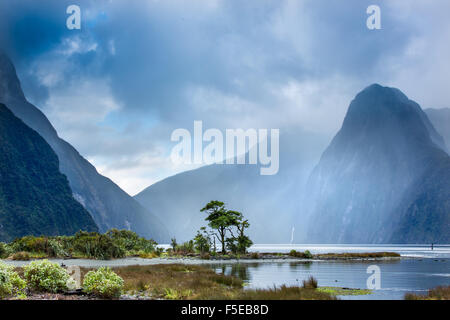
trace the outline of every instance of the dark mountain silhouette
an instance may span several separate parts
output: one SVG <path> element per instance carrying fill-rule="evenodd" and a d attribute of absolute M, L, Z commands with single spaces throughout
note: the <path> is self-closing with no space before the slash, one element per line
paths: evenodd
<path fill-rule="evenodd" d="M 307 238 L 309 242 L 322 243 L 387 243 L 392 242 L 409 243 L 450 242 L 450 159 L 444 150 L 445 146 L 442 138 L 436 131 L 418 104 L 410 100 L 397 89 L 372 85 L 357 95 L 350 105 L 342 127 L 323 154 L 318 164 L 310 176 L 303 201 L 303 213 L 309 217 Z"/>
<path fill-rule="evenodd" d="M 103 176 L 67 142 L 59 138 L 56 131 L 43 113 L 37 108 L 26 100 L 14 67 L 12 63 L 6 55 L 0 53 L 0 101 L 6 104 L 16 116 L 22 120 L 30 127 L 38 132 L 48 143 L 58 156 L 61 170 L 67 177 L 75 198 L 90 212 L 101 232 L 105 231 L 111 228 L 130 229 L 145 237 L 151 237 L 158 241 L 168 241 L 169 237 L 166 228 L 157 217 L 146 209 L 109 179 Z"/>
<path fill-rule="evenodd" d="M 36 132 L 27 126 L 19 119 L 4 105 L 0 103 L 0 241 L 10 241 L 17 237 L 28 235 L 70 235 L 80 230 L 91 231 L 97 231 L 98 229 L 89 213 L 74 199 L 66 177 L 59 170 L 59 162 L 55 153 L 43 138 Z"/>

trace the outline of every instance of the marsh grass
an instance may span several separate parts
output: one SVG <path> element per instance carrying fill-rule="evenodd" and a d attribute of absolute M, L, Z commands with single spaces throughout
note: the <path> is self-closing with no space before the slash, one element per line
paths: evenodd
<path fill-rule="evenodd" d="M 427 294 L 425 295 L 421 295 L 410 293 L 405 294 L 405 300 L 450 300 L 450 286 L 439 286 L 437 287 L 429 290 Z"/>
<path fill-rule="evenodd" d="M 172 264 L 172 265 L 133 266 L 113 268 L 114 272 L 124 279 L 124 291 L 130 294 L 134 294 L 145 295 L 152 299 L 197 300 L 226 300 L 230 299 L 243 300 L 253 300 L 257 299 L 268 300 L 293 299 L 291 300 L 306 299 L 316 299 L 325 300 L 334 299 L 333 295 L 310 288 L 304 288 L 297 286 L 292 287 L 284 286 L 266 289 L 244 290 L 243 285 L 243 281 L 236 277 L 216 273 L 208 267 L 197 265 Z M 89 269 L 82 268 L 83 276 Z"/>
<path fill-rule="evenodd" d="M 319 291 L 313 288 L 304 288 L 297 286 L 291 286 L 281 285 L 283 286 L 264 289 L 244 290 L 238 295 L 237 299 L 242 300 L 336 300 L 336 298 L 328 293 Z"/>
<path fill-rule="evenodd" d="M 303 288 L 308 289 L 316 289 L 318 286 L 318 281 L 312 276 L 310 276 L 307 280 L 303 280 Z"/>

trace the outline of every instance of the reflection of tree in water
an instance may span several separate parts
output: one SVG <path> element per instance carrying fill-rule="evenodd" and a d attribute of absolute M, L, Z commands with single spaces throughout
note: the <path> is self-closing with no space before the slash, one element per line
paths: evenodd
<path fill-rule="evenodd" d="M 226 275 L 229 275 L 234 276 L 244 281 L 246 281 L 250 280 L 250 273 L 249 268 L 252 268 L 257 269 L 261 265 L 257 263 L 234 263 L 232 264 L 224 264 L 216 267 L 216 272 Z"/>
<path fill-rule="evenodd" d="M 232 264 L 231 269 L 231 275 L 236 277 L 244 281 L 248 281 L 250 278 L 250 273 L 248 269 L 249 266 L 248 265 L 236 263 L 237 264 Z"/>
<path fill-rule="evenodd" d="M 310 261 L 307 261 L 303 262 L 291 262 L 290 261 L 289 266 L 292 271 L 302 270 L 300 269 L 306 270 L 304 269 L 309 270 L 312 264 L 312 262 Z"/>
<path fill-rule="evenodd" d="M 211 265 L 216 272 L 217 273 L 226 275 L 230 276 L 234 276 L 246 282 L 251 280 L 251 275 L 255 270 L 260 268 L 264 265 L 268 267 L 270 265 L 267 263 L 227 263 L 229 264 Z M 288 262 L 276 263 L 275 265 L 281 268 L 287 264 L 291 272 L 301 272 L 306 270 L 310 270 L 313 262 L 309 261 L 300 262 L 296 261 L 297 262 Z"/>

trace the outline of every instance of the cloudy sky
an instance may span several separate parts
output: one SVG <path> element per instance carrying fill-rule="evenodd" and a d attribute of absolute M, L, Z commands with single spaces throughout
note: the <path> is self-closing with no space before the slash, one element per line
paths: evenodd
<path fill-rule="evenodd" d="M 279 128 L 281 137 L 284 131 L 310 132 L 331 138 L 340 127 L 348 105 L 357 92 L 374 82 L 397 87 L 424 107 L 450 107 L 450 18 L 450 2 L 446 0 L 369 0 L 251 0 L 247 1 L 221 0 L 96 0 L 88 1 L 42 0 L 0 0 L 0 45 L 10 56 L 16 65 L 27 98 L 44 112 L 62 137 L 73 145 L 105 175 L 109 177 L 132 195 L 158 180 L 192 167 L 173 164 L 170 159 L 172 130 L 179 128 L 193 129 L 193 120 L 202 120 L 205 128 Z M 382 30 L 369 30 L 366 26 L 366 8 L 372 4 L 381 6 Z M 67 30 L 66 25 L 66 9 L 71 3 L 81 7 L 81 30 Z"/>

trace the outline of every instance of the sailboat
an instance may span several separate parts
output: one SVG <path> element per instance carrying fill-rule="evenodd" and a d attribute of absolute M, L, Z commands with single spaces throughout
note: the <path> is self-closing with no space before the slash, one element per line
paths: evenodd
<path fill-rule="evenodd" d="M 294 233 L 295 229 L 293 225 L 291 233 L 291 239 L 290 244 L 293 244 L 294 240 Z"/>

